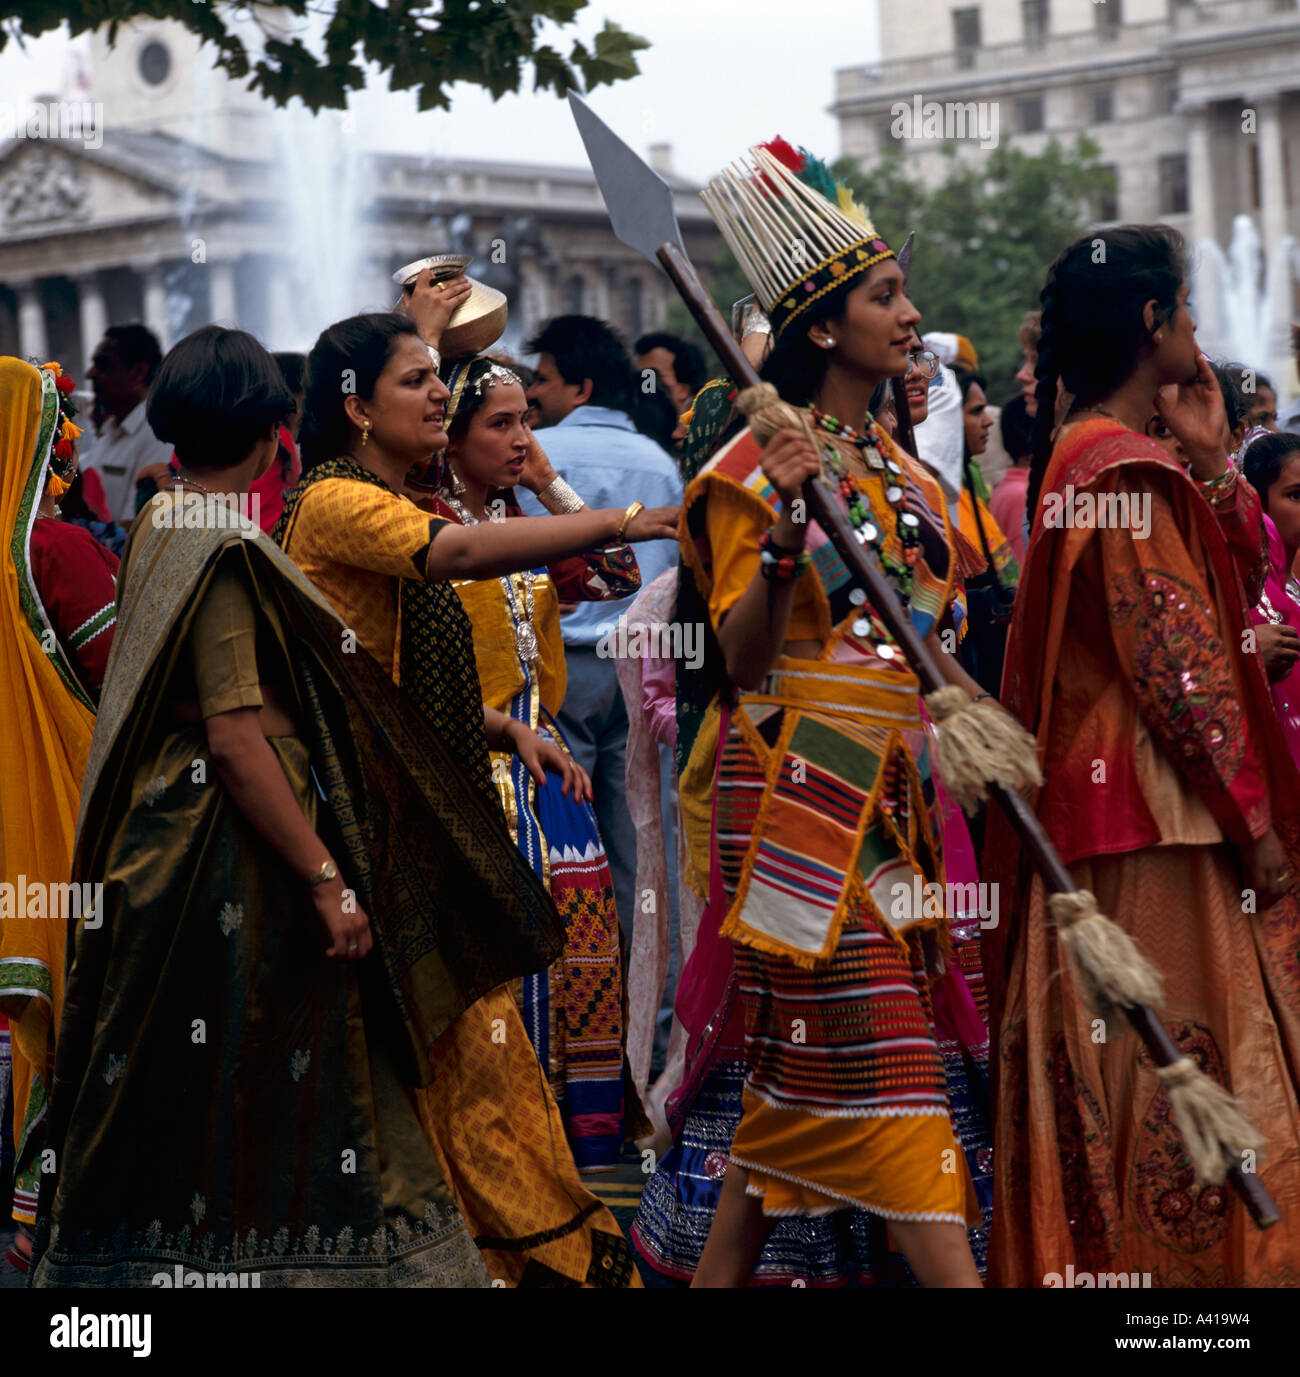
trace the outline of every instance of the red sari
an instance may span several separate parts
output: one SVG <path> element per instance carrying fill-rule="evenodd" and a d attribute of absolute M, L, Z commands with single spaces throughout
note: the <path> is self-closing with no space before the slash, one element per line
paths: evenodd
<path fill-rule="evenodd" d="M 1217 513 L 1160 447 L 1109 420 L 1073 425 L 1057 445 L 1043 485 L 1043 502 L 1077 514 L 1080 493 L 1147 502 L 1148 533 L 1114 522 L 1045 525 L 1041 510 L 1030 542 L 1008 652 L 1002 701 L 1037 737 L 1046 782 L 1035 801 L 1038 815 L 1077 882 L 1136 940 L 1165 976 L 1160 1014 L 1176 1044 L 1233 1093 L 1269 1141 L 1256 1166 L 1284 1217 L 1271 1231 L 1259 1232 L 1228 1186 L 1197 1187 L 1152 1064 L 1125 1022 L 1094 1017 L 1048 916 L 1046 887 L 1022 865 L 1006 822 L 991 817 L 988 860 L 1000 870 L 1003 922 L 985 941 L 998 1069 L 992 1274 L 1002 1286 L 1061 1285 L 1067 1273 L 1126 1274 L 1130 1284 L 1160 1287 L 1300 1286 L 1300 924 L 1294 897 L 1255 914 L 1241 850 L 1273 826 L 1295 860 L 1300 857 L 1294 808 L 1300 783 L 1281 739 L 1261 667 L 1243 648 L 1246 603 L 1256 600 L 1266 565 L 1258 498 L 1244 481 Z"/>

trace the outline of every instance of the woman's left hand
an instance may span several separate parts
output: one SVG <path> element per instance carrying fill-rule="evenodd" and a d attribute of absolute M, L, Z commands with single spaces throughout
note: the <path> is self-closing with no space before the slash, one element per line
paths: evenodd
<path fill-rule="evenodd" d="M 1156 413 L 1176 438 L 1188 459 L 1193 476 L 1204 483 L 1218 476 L 1227 469 L 1227 420 L 1221 391 L 1205 356 L 1198 353 L 1196 379 L 1156 392 Z"/>
<path fill-rule="evenodd" d="M 547 772 L 560 776 L 562 782 L 561 793 L 579 803 L 592 801 L 594 797 L 589 776 L 574 760 L 553 741 L 518 722 L 512 722 L 507 731 L 513 751 L 525 765 L 538 785 L 545 786 Z"/>

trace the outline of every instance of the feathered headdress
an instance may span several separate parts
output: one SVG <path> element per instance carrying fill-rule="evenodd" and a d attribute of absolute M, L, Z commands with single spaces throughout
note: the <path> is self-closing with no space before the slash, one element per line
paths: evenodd
<path fill-rule="evenodd" d="M 701 192 L 701 198 L 721 231 L 771 321 L 775 338 L 822 296 L 894 254 L 874 228 L 866 211 L 821 160 L 779 138 L 753 147 L 711 181 Z"/>

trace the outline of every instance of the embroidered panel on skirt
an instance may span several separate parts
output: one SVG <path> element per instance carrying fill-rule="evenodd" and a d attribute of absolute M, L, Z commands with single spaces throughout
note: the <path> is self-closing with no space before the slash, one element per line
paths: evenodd
<path fill-rule="evenodd" d="M 493 769 L 512 835 L 546 884 L 566 929 L 564 955 L 547 970 L 516 982 L 515 991 L 524 1021 L 563 1114 L 566 1132 L 579 1169 L 612 1171 L 620 1159 L 625 1136 L 624 1053 L 624 996 L 620 931 L 610 869 L 592 807 L 565 796 L 553 775 L 540 789 L 517 757 L 497 757 L 504 765 Z M 562 733 L 545 709 L 538 709 L 536 725 L 568 752 Z M 526 721 L 528 687 L 511 703 L 511 715 Z"/>
<path fill-rule="evenodd" d="M 830 962 L 811 968 L 738 941 L 734 949 L 746 1029 L 744 1050 L 749 1067 L 743 1118 L 732 1145 L 732 1160 L 750 1171 L 750 1189 L 764 1191 L 767 1213 L 816 1213 L 858 1204 L 888 1217 L 980 1222 L 980 1215 L 950 1119 L 944 1065 L 933 1030 L 921 933 L 912 931 L 900 942 L 878 915 L 857 880 Z M 732 893 L 750 842 L 766 771 L 753 741 L 734 730 L 724 748 L 718 783 L 718 844 L 724 881 Z M 919 783 L 914 771 L 901 770 L 876 788 L 912 795 Z M 757 739 L 766 745 L 779 714 L 762 716 Z M 921 820 L 914 808 L 905 823 L 907 836 Z"/>

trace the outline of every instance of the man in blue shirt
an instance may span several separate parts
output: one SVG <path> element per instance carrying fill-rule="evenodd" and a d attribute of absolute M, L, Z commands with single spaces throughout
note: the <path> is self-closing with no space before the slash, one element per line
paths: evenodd
<path fill-rule="evenodd" d="M 629 413 L 636 404 L 639 383 L 624 345 L 610 325 L 589 316 L 571 315 L 552 318 L 525 347 L 539 358 L 528 399 L 538 414 L 539 439 L 554 469 L 590 507 L 624 507 L 638 499 L 648 507 L 680 505 L 684 490 L 675 462 L 659 445 L 638 431 Z M 626 803 L 625 763 L 628 720 L 613 660 L 597 650 L 634 599 L 612 601 L 579 604 L 562 622 L 568 673 L 567 695 L 559 720 L 577 760 L 592 778 L 597 818 L 610 863 L 621 925 L 630 934 L 635 910 L 636 835 Z M 654 541 L 636 546 L 643 588 L 678 559 L 678 546 L 672 541 Z M 521 505 L 527 514 L 542 514 L 534 496 L 520 491 Z"/>

